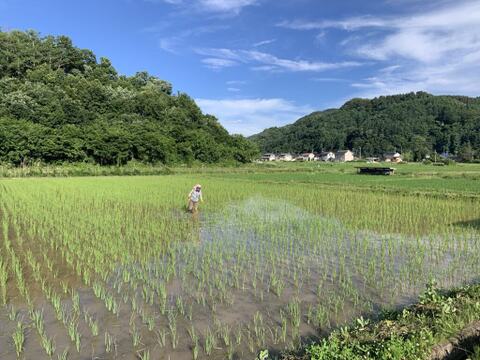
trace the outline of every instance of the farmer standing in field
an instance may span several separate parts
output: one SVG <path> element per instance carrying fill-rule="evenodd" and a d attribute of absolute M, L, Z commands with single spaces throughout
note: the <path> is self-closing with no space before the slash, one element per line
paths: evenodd
<path fill-rule="evenodd" d="M 200 184 L 196 184 L 193 188 L 191 192 L 189 193 L 188 198 L 188 211 L 194 213 L 197 211 L 199 201 L 203 202 L 203 199 L 201 189 L 202 188 Z"/>

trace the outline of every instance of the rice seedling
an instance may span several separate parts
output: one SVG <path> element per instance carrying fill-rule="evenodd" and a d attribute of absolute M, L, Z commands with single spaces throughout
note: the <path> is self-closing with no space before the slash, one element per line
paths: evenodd
<path fill-rule="evenodd" d="M 72 306 L 74 311 L 78 316 L 80 313 L 80 302 L 79 295 L 77 291 L 72 290 Z"/>
<path fill-rule="evenodd" d="M 150 351 L 147 349 L 146 349 L 138 352 L 138 356 L 139 360 L 150 360 Z"/>
<path fill-rule="evenodd" d="M 49 337 L 45 335 L 42 335 L 41 338 L 41 344 L 46 353 L 49 357 L 53 356 L 54 353 L 56 349 L 56 345 L 54 339 Z"/>
<path fill-rule="evenodd" d="M 227 346 L 227 358 L 228 360 L 232 360 L 234 357 L 235 351 L 235 347 L 233 343 Z"/>
<path fill-rule="evenodd" d="M 44 333 L 44 326 L 43 308 L 41 312 L 40 310 L 35 310 L 31 312 L 31 316 L 30 316 L 37 330 L 40 335 Z"/>
<path fill-rule="evenodd" d="M 177 330 L 177 324 L 176 315 L 173 311 L 169 313 L 168 318 L 168 326 L 170 330 L 171 339 L 172 343 L 172 348 L 175 349 L 178 343 Z"/>
<path fill-rule="evenodd" d="M 115 349 L 115 339 L 113 335 L 106 331 L 104 337 L 105 352 L 110 353 Z"/>
<path fill-rule="evenodd" d="M 223 340 L 225 347 L 229 347 L 231 343 L 230 338 L 230 334 L 231 330 L 228 325 L 225 325 L 220 327 L 220 331 L 221 337 Z"/>
<path fill-rule="evenodd" d="M 240 326 L 236 329 L 235 334 L 235 339 L 236 345 L 240 345 L 242 341 L 243 335 L 243 331 L 241 326 Z"/>
<path fill-rule="evenodd" d="M 15 321 L 17 317 L 18 312 L 17 311 L 14 306 L 15 305 L 11 305 L 9 308 L 8 313 L 8 317 L 10 320 L 11 321 Z"/>
<path fill-rule="evenodd" d="M 66 348 L 62 353 L 57 355 L 57 359 L 60 360 L 68 360 L 68 356 L 69 352 L 68 353 L 68 348 Z"/>
<path fill-rule="evenodd" d="M 70 338 L 70 340 L 74 343 L 78 353 L 79 352 L 80 352 L 81 341 L 81 337 L 80 333 L 78 329 L 78 322 L 75 318 L 71 318 L 67 326 L 68 334 Z"/>
<path fill-rule="evenodd" d="M 0 257 L 0 292 L 2 304 L 5 305 L 7 304 L 7 284 L 9 277 L 7 268 L 7 264 Z"/>
<path fill-rule="evenodd" d="M 17 322 L 17 325 L 13 334 L 12 333 L 12 337 L 15 347 L 15 349 L 17 357 L 19 357 L 21 353 L 22 353 L 24 349 L 25 337 L 25 328 L 21 321 Z"/>
<path fill-rule="evenodd" d="M 192 350 L 193 360 L 194 360 L 198 359 L 200 348 L 199 349 L 199 344 L 198 339 L 195 339 Z"/>
<path fill-rule="evenodd" d="M 161 348 L 165 347 L 166 343 L 166 341 L 167 331 L 164 329 L 160 330 L 157 330 L 155 331 L 157 343 L 160 347 Z"/>
<path fill-rule="evenodd" d="M 204 349 L 206 354 L 209 356 L 211 355 L 213 350 L 216 346 L 216 337 L 215 335 L 210 328 L 209 326 L 206 331 L 205 340 L 205 344 Z"/>

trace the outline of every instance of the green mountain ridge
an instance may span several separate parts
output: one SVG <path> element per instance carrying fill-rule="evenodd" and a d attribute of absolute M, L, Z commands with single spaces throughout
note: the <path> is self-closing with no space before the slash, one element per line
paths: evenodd
<path fill-rule="evenodd" d="M 0 32 L 0 162 L 18 165 L 25 165 L 40 161 L 46 163 L 87 162 L 105 165 L 110 164 L 123 164 L 132 160 L 150 163 L 165 163 L 198 161 L 208 163 L 231 161 L 247 162 L 257 155 L 258 150 L 253 143 L 238 135 L 230 136 L 214 116 L 204 114 L 188 95 L 181 93 L 173 95 L 170 83 L 140 71 L 131 77 L 119 75 L 107 58 L 97 59 L 93 51 L 76 48 L 67 36 L 51 36 L 41 37 L 34 31 Z"/>
<path fill-rule="evenodd" d="M 314 112 L 287 126 L 270 128 L 250 137 L 265 152 L 296 152 L 350 149 L 365 156 L 377 156 L 389 151 L 401 151 L 409 160 L 420 160 L 426 155 L 434 152 L 454 154 L 466 160 L 472 160 L 480 155 L 480 97 L 453 96 L 447 95 L 436 96 L 423 92 L 378 97 L 373 99 L 353 99 L 347 102 L 340 108 Z"/>

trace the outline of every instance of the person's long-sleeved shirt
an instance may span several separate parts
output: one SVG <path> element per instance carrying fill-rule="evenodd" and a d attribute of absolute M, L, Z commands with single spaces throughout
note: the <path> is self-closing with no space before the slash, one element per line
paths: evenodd
<path fill-rule="evenodd" d="M 194 189 L 194 191 L 193 189 L 189 195 L 190 200 L 194 202 L 198 202 L 198 201 L 202 200 L 202 195 L 201 191 L 199 192 L 198 192 Z"/>

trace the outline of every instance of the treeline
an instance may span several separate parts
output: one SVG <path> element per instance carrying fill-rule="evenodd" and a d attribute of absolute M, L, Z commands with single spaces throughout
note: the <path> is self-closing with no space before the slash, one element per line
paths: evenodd
<path fill-rule="evenodd" d="M 424 92 L 418 92 L 401 95 L 379 97 L 371 100 L 363 99 L 354 99 L 346 103 L 339 109 L 333 109 L 321 112 L 315 112 L 302 118 L 293 124 L 278 128 L 271 128 L 251 137 L 264 152 L 294 152 L 348 149 L 354 150 L 357 155 L 361 152 L 362 156 L 377 156 L 390 151 L 401 151 L 407 160 L 420 160 L 433 153 L 455 155 L 463 160 L 469 161 L 480 158 L 480 98 L 472 98 L 461 96 L 434 96 Z"/>
<path fill-rule="evenodd" d="M 203 114 L 193 100 L 185 94 L 172 95 L 172 85 L 142 71 L 131 77 L 119 75 L 107 58 L 102 58 L 98 61 L 92 51 L 76 48 L 68 37 L 62 36 L 41 37 L 35 32 L 0 32 L 0 162 L 22 165 L 40 161 L 46 163 L 87 162 L 105 165 L 121 165 L 133 160 L 149 163 L 169 163 L 198 161 L 208 163 L 227 161 L 247 162 L 259 154 L 256 145 L 241 136 L 231 136 L 219 123 L 215 117 Z"/>

